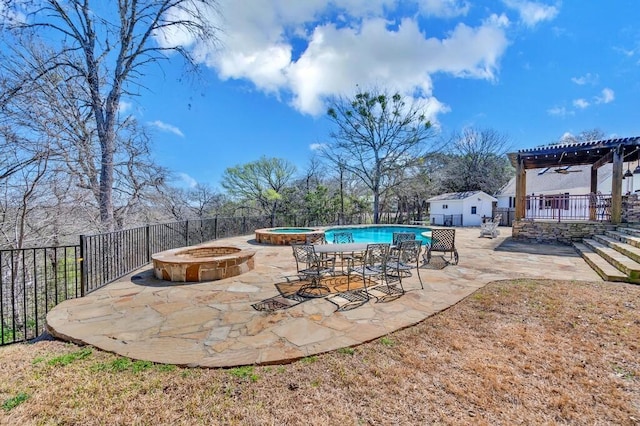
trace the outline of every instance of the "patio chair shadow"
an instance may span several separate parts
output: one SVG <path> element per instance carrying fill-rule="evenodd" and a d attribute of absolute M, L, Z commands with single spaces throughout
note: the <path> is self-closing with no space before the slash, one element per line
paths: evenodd
<path fill-rule="evenodd" d="M 321 284 L 326 286 L 330 289 L 330 293 L 323 297 L 337 306 L 337 310 L 348 310 L 353 309 L 367 302 L 368 300 L 364 291 L 363 281 L 359 278 L 351 278 L 348 283 L 346 276 L 322 277 Z M 300 296 L 297 292 L 310 281 L 306 280 L 300 280 L 296 279 L 274 284 L 279 294 L 273 297 L 263 300 L 252 305 L 253 308 L 260 311 L 276 311 L 290 308 L 311 299 L 312 298 Z"/>
<path fill-rule="evenodd" d="M 522 253 L 541 255 L 549 255 L 571 257 L 581 257 L 572 246 L 558 244 L 536 243 L 526 242 L 514 240 L 512 237 L 508 237 L 499 245 L 494 250 L 496 251 Z"/>
<path fill-rule="evenodd" d="M 440 270 L 451 264 L 445 257 L 444 255 L 432 255 L 432 256 L 428 264 L 424 260 L 420 265 L 420 269 L 425 269 Z"/>

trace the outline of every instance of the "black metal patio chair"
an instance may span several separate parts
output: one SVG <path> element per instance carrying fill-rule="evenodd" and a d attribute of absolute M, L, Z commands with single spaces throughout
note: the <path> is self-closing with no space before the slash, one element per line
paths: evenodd
<path fill-rule="evenodd" d="M 310 244 L 292 244 L 293 255 L 296 261 L 297 274 L 301 280 L 309 280 L 309 283 L 304 285 L 298 290 L 297 294 L 304 297 L 323 297 L 331 292 L 330 288 L 322 283 L 323 276 L 335 273 L 335 258 L 324 258 L 318 255 L 315 251 L 314 245 Z"/>
<path fill-rule="evenodd" d="M 398 252 L 399 244 L 404 241 L 415 240 L 416 238 L 416 234 L 412 232 L 392 232 L 392 242 L 390 248 L 390 255 L 397 256 Z"/>
<path fill-rule="evenodd" d="M 353 243 L 354 241 L 353 233 L 349 231 L 336 231 L 333 235 L 333 244 L 344 244 Z M 345 266 L 347 267 L 347 271 L 354 263 L 356 257 L 354 253 L 342 253 L 339 255 L 340 261 L 340 265 L 343 271 Z"/>
<path fill-rule="evenodd" d="M 420 255 L 422 248 L 422 240 L 406 240 L 399 243 L 397 255 L 392 255 L 386 265 L 387 271 L 387 286 L 389 286 L 389 282 L 397 280 L 400 286 L 400 291 L 404 294 L 404 288 L 402 284 L 402 278 L 412 276 L 411 270 L 415 268 L 422 289 L 424 289 L 423 283 L 420 274 Z"/>
<path fill-rule="evenodd" d="M 447 262 L 456 265 L 459 260 L 458 252 L 455 246 L 455 229 L 449 228 L 440 228 L 442 229 L 433 228 L 431 234 L 431 240 L 427 247 L 426 253 L 423 256 L 425 264 L 429 264 L 434 253 L 440 253 L 449 254 L 450 260 Z"/>
<path fill-rule="evenodd" d="M 365 252 L 359 264 L 352 266 L 349 270 L 349 274 L 353 274 L 361 277 L 363 282 L 365 294 L 369 297 L 368 287 L 385 283 L 386 285 L 386 264 L 388 260 L 390 243 L 373 243 L 368 245 Z"/>

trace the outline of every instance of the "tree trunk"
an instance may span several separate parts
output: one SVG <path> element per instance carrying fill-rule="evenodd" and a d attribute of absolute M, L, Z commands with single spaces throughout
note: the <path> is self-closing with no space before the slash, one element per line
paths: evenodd
<path fill-rule="evenodd" d="M 379 224 L 379 200 L 380 196 L 378 191 L 374 191 L 373 215 L 374 223 L 375 224 Z"/>

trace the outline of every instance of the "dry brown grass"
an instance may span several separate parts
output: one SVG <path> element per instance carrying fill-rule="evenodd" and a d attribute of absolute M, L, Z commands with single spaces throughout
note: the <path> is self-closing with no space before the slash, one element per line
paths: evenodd
<path fill-rule="evenodd" d="M 0 409 L 0 424 L 262 424 L 497 424 L 640 424 L 640 286 L 601 282 L 591 283 L 519 280 L 491 283 L 457 305 L 410 328 L 357 347 L 312 357 L 288 365 L 231 369 L 190 369 L 137 363 L 106 353 L 59 342 L 14 345 L 0 349 L 0 404 L 23 393 L 29 398 L 11 410 Z"/>

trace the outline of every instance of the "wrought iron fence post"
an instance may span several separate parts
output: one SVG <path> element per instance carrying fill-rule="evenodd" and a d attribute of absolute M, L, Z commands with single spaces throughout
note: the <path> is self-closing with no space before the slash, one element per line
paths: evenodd
<path fill-rule="evenodd" d="M 186 220 L 185 223 L 185 246 L 189 246 L 189 220 Z"/>
<path fill-rule="evenodd" d="M 216 215 L 214 219 L 214 240 L 217 240 L 218 238 L 218 215 Z"/>
<path fill-rule="evenodd" d="M 150 231 L 150 227 L 148 223 L 145 227 L 145 241 L 146 249 L 145 258 L 147 263 L 151 263 L 151 246 Z"/>
<path fill-rule="evenodd" d="M 80 263 L 80 273 L 81 293 L 81 297 L 84 297 L 86 293 L 87 277 L 87 271 L 85 257 L 86 253 L 85 248 L 86 240 L 85 235 L 80 235 L 80 255 L 78 260 Z"/>

